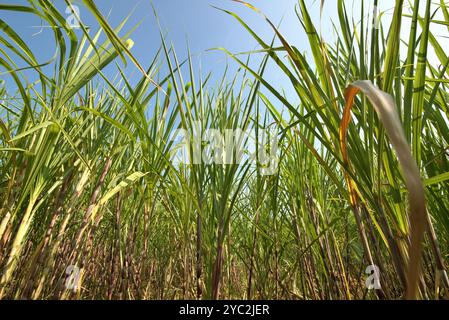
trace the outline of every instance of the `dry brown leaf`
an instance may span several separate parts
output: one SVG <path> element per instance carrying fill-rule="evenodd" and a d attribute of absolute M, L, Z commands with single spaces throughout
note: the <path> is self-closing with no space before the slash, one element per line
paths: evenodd
<path fill-rule="evenodd" d="M 422 243 L 427 218 L 426 213 L 424 189 L 421 179 L 418 167 L 412 156 L 410 148 L 405 137 L 399 116 L 392 96 L 382 91 L 376 87 L 369 81 L 364 80 L 355 82 L 346 89 L 345 96 L 346 103 L 340 127 L 340 143 L 344 161 L 349 167 L 349 162 L 346 145 L 346 139 L 347 129 L 351 119 L 351 110 L 354 103 L 355 96 L 361 91 L 365 94 L 372 104 L 378 115 L 384 127 L 398 158 L 409 194 L 410 212 L 410 224 L 411 230 L 410 234 L 409 259 L 407 271 L 407 285 L 405 299 L 416 299 L 418 296 L 418 285 L 420 274 Z M 351 201 L 352 205 L 356 205 L 357 201 L 357 196 L 353 180 L 346 174 L 346 178 L 351 196 Z"/>

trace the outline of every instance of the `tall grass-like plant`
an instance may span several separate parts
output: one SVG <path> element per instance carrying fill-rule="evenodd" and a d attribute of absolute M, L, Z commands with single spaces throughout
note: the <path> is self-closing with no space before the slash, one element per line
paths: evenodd
<path fill-rule="evenodd" d="M 305 0 L 297 3 L 298 30 L 306 35 L 310 46 L 310 58 L 288 42 L 269 18 L 263 17 L 272 28 L 274 38 L 266 40 L 236 13 L 222 9 L 259 43 L 260 49 L 250 54 L 234 54 L 222 48 L 239 68 L 233 75 L 227 67 L 218 82 L 213 84 L 211 75 L 198 73 L 190 54 L 182 60 L 161 33 L 160 47 L 148 66 L 142 66 L 132 54 L 131 32 L 123 33 L 128 17 L 113 28 L 92 1 L 82 1 L 98 22 L 88 30 L 82 23 L 79 34 L 66 26 L 65 19 L 50 0 L 30 1 L 25 5 L 0 5 L 0 9 L 38 17 L 51 26 L 58 53 L 49 61 L 39 61 L 23 39 L 6 21 L 0 20 L 0 62 L 2 79 L 0 90 L 0 298 L 33 299 L 349 299 L 448 298 L 449 284 L 446 272 L 449 243 L 448 79 L 448 60 L 443 41 L 433 33 L 433 24 L 449 26 L 449 13 L 446 2 L 414 1 L 408 13 L 402 0 L 395 1 L 391 22 L 375 24 L 376 13 L 362 3 L 359 23 L 347 12 L 344 0 L 337 0 L 337 37 L 330 44 L 323 39 Z M 247 161 L 251 139 L 241 140 L 246 152 L 241 163 L 197 162 L 195 157 L 210 152 L 211 142 L 206 135 L 200 142 L 194 138 L 208 130 L 253 130 L 258 143 L 268 127 L 278 140 L 277 165 L 270 175 L 263 174 L 264 164 Z M 285 96 L 280 86 L 267 80 L 265 70 L 272 63 L 291 82 L 293 93 Z M 366 270 L 378 270 L 380 287 L 369 288 Z M 137 81 L 131 81 L 122 69 L 127 62 L 139 70 Z M 411 20 L 411 30 L 405 40 L 401 31 L 405 19 Z M 116 62 L 117 74 L 112 79 L 104 69 Z M 427 59 L 431 47 L 440 63 L 433 66 Z M 189 133 L 183 141 L 173 139 L 178 132 Z M 176 161 L 182 149 L 188 161 Z M 270 151 L 262 149 L 256 142 L 255 154 Z M 251 9 L 261 12 L 249 3 L 237 0 Z M 419 5 L 424 5 L 424 16 L 420 16 Z M 434 18 L 438 11 L 444 20 Z"/>
<path fill-rule="evenodd" d="M 445 70 L 448 62 L 431 30 L 431 1 L 426 2 L 425 17 L 419 17 L 419 2 L 412 9 L 412 30 L 408 45 L 407 57 L 401 59 L 401 29 L 404 7 L 403 1 L 396 1 L 393 16 L 388 30 L 384 31 L 384 24 L 380 24 L 380 33 L 374 22 L 371 27 L 364 27 L 366 14 L 363 4 L 360 23 L 354 24 L 349 21 L 344 1 L 338 1 L 339 24 L 336 28 L 341 36 L 331 46 L 321 38 L 311 19 L 305 2 L 300 0 L 296 11 L 302 27 L 308 36 L 316 70 L 311 69 L 303 54 L 287 42 L 270 21 L 266 18 L 281 42 L 281 49 L 268 46 L 242 19 L 230 12 L 254 37 L 291 81 L 301 102 L 301 112 L 284 98 L 276 88 L 266 82 L 266 88 L 280 100 L 293 116 L 287 129 L 298 131 L 298 137 L 308 148 L 327 175 L 334 180 L 340 191 L 347 190 L 340 195 L 355 207 L 354 214 L 365 258 L 365 264 L 378 264 L 383 273 L 388 272 L 380 245 L 385 246 L 392 259 L 397 276 L 402 282 L 403 288 L 408 288 L 407 298 L 418 298 L 415 288 L 420 281 L 420 297 L 431 296 L 428 287 L 435 284 L 426 283 L 426 279 L 418 276 L 420 264 L 422 233 L 426 224 L 428 235 L 427 248 L 432 252 L 434 264 L 428 266 L 447 289 L 448 279 L 433 224 L 443 208 L 428 210 L 429 219 L 423 207 L 424 201 L 416 202 L 422 195 L 413 195 L 409 203 L 411 212 L 422 212 L 408 216 L 406 202 L 403 196 L 403 174 L 407 181 L 410 173 L 406 167 L 402 173 L 395 160 L 390 146 L 386 143 L 383 124 L 395 118 L 398 110 L 406 128 L 407 136 L 412 136 L 412 150 L 427 188 L 428 203 L 433 201 L 432 188 L 439 188 L 446 183 L 445 166 L 439 168 L 439 175 L 429 171 L 426 163 L 422 161 L 424 140 L 435 141 L 425 133 L 435 130 L 439 132 L 447 130 L 447 115 L 445 103 L 437 100 L 437 91 L 442 96 L 447 96 L 447 88 L 440 79 L 430 79 L 425 76 L 433 69 L 426 60 L 428 48 L 431 44 L 440 53 L 441 67 Z M 383 121 L 378 121 L 368 105 L 373 102 L 374 95 L 370 95 L 370 101 L 364 99 L 354 102 L 360 109 L 353 114 L 354 124 L 349 126 L 348 140 L 338 137 L 340 119 L 345 89 L 356 80 L 370 80 L 378 86 L 395 97 L 397 108 L 390 102 L 393 113 L 382 115 Z M 335 178 L 336 171 L 329 168 L 329 162 L 322 158 L 321 152 L 331 153 L 331 162 L 340 163 L 343 174 L 348 176 L 346 188 Z M 230 55 L 262 82 L 264 78 L 235 56 Z M 285 122 L 270 104 L 269 108 L 280 123 Z M 399 159 L 407 157 L 407 147 L 398 150 Z M 346 125 L 351 116 L 346 108 L 342 123 Z M 442 0 L 438 9 L 448 13 L 445 4 Z M 402 130 L 397 125 L 393 136 L 399 137 Z M 446 149 L 442 140 L 436 139 L 441 141 L 439 154 Z M 280 57 L 279 52 L 287 54 L 287 62 Z M 238 1 L 257 11 L 251 4 Z M 381 297 L 386 293 L 379 290 L 377 295 Z M 418 20 L 422 27 L 418 35 Z M 420 182 L 414 178 L 418 190 Z M 391 135 L 391 125 L 387 128 Z M 319 148 L 314 141 L 319 141 Z M 354 166 L 347 166 L 350 161 Z M 413 163 L 410 157 L 407 162 Z M 415 65 L 415 55 L 418 59 Z"/>

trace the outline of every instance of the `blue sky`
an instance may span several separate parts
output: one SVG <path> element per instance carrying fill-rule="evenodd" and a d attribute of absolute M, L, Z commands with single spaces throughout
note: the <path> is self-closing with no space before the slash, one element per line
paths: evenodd
<path fill-rule="evenodd" d="M 223 47 L 232 52 L 250 51 L 258 47 L 254 39 L 230 16 L 218 10 L 214 6 L 236 12 L 266 41 L 270 41 L 273 36 L 273 32 L 261 16 L 241 4 L 226 0 L 153 0 L 166 39 L 173 44 L 180 60 L 187 58 L 187 41 L 193 55 L 196 66 L 202 68 L 202 73 L 212 72 L 218 81 L 227 64 L 234 71 L 237 65 L 222 52 L 208 49 L 219 47 Z M 122 19 L 132 12 L 132 15 L 127 25 L 129 29 L 142 20 L 141 25 L 131 36 L 135 44 L 132 51 L 143 66 L 148 66 L 160 45 L 159 29 L 149 0 L 97 0 L 96 3 L 112 26 L 117 26 Z M 55 46 L 51 29 L 41 25 L 39 19 L 28 14 L 7 12 L 3 11 L 1 17 L 18 32 L 35 53 L 40 62 L 48 61 L 55 54 Z M 306 37 L 300 26 L 294 10 L 297 0 L 260 0 L 250 2 L 265 13 L 275 23 L 282 21 L 280 29 L 284 35 L 302 51 L 308 50 Z M 335 1 L 327 1 L 323 29 L 330 34 L 331 28 L 329 16 L 336 18 Z M 96 27 L 95 21 L 79 0 L 73 3 L 79 6 L 81 19 L 85 25 Z M 319 21 L 319 0 L 307 0 L 313 20 Z M 282 83 L 287 86 L 277 69 L 269 68 L 267 72 L 268 79 Z M 131 66 L 126 69 L 127 74 L 132 82 L 140 78 L 137 69 Z M 28 5 L 26 0 L 2 0 L 3 3 Z M 66 7 L 64 1 L 56 0 L 55 4 L 63 13 Z M 109 68 L 110 75 L 116 71 Z M 83 32 L 78 30 L 79 36 Z"/>
<path fill-rule="evenodd" d="M 161 26 L 167 40 L 173 44 L 180 60 L 187 58 L 187 43 L 188 41 L 197 68 L 201 67 L 203 75 L 210 71 L 215 76 L 211 82 L 218 81 L 227 65 L 231 70 L 229 79 L 237 66 L 224 52 L 207 49 L 223 47 L 234 53 L 253 50 L 258 46 L 249 33 L 230 16 L 218 10 L 214 6 L 232 11 L 240 15 L 257 33 L 262 39 L 269 42 L 273 36 L 273 31 L 262 17 L 243 5 L 229 0 L 152 0 L 161 22 Z M 112 26 L 117 26 L 121 20 L 132 12 L 132 15 L 127 25 L 129 29 L 142 20 L 141 25 L 131 36 L 135 44 L 132 50 L 133 53 L 144 67 L 148 66 L 160 45 L 159 29 L 149 0 L 96 0 L 95 2 Z M 1 18 L 14 28 L 33 50 L 41 63 L 47 61 L 56 53 L 52 30 L 42 25 L 39 19 L 28 14 L 2 11 Z M 254 0 L 250 2 L 260 9 L 275 23 L 282 21 L 280 28 L 282 34 L 302 52 L 309 52 L 308 42 L 294 11 L 297 0 Z M 331 21 L 337 21 L 336 0 L 326 0 L 321 25 L 323 37 L 331 43 L 334 34 Z M 266 78 L 279 88 L 283 87 L 287 92 L 291 92 L 289 84 L 276 67 L 272 66 L 267 69 Z M 320 0 L 305 0 L 315 25 L 320 25 Z M 83 23 L 96 29 L 97 25 L 94 19 L 79 0 L 72 2 L 80 7 L 80 15 Z M 354 11 L 354 16 L 358 19 L 360 0 L 348 0 L 344 2 L 350 14 Z M 140 75 L 136 68 L 129 64 L 126 73 L 131 82 L 137 81 Z M 387 10 L 383 20 L 388 21 L 388 16 L 392 14 L 393 1 L 382 2 L 382 10 Z M 3 0 L 2 3 L 27 5 L 27 0 Z M 57 6 L 63 13 L 67 5 L 63 0 L 54 0 Z M 113 65 L 106 72 L 111 78 L 117 72 Z M 12 84 L 0 71 L 0 79 L 6 79 L 8 87 Z M 367 7 L 372 5 L 372 0 L 364 0 Z M 404 32 L 408 29 L 405 23 Z M 83 35 L 80 29 L 77 34 Z"/>

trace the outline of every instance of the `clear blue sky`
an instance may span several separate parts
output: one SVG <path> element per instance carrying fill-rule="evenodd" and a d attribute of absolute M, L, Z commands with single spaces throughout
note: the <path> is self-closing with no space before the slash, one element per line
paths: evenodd
<path fill-rule="evenodd" d="M 161 26 L 168 42 L 173 44 L 180 60 L 187 58 L 187 40 L 192 53 L 198 80 L 199 66 L 203 76 L 210 71 L 213 76 L 209 84 L 212 86 L 220 80 L 225 67 L 229 65 L 228 81 L 232 78 L 237 67 L 235 62 L 220 51 L 209 51 L 210 48 L 223 47 L 234 53 L 254 50 L 259 47 L 250 35 L 235 19 L 213 7 L 214 6 L 236 12 L 263 39 L 268 42 L 273 38 L 273 31 L 261 16 L 243 5 L 229 0 L 152 0 L 161 22 Z M 149 65 L 161 44 L 158 26 L 149 0 L 94 0 L 97 5 L 113 27 L 118 25 L 126 16 L 133 12 L 127 26 L 129 31 L 137 22 L 142 22 L 138 29 L 131 36 L 135 44 L 132 51 L 144 68 Z M 53 57 L 56 49 L 52 29 L 41 25 L 41 21 L 31 14 L 2 11 L 0 18 L 13 27 L 32 49 L 41 64 Z M 277 25 L 282 20 L 280 31 L 290 43 L 294 44 L 300 51 L 305 52 L 311 64 L 313 63 L 306 35 L 302 29 L 295 12 L 296 0 L 253 0 L 249 2 L 261 10 Z M 321 26 L 322 35 L 328 42 L 332 42 L 335 36 L 331 21 L 337 23 L 337 0 L 326 0 L 322 20 L 320 24 L 320 0 L 305 0 L 315 25 Z M 272 62 L 265 71 L 265 78 L 278 90 L 283 89 L 290 101 L 294 103 L 297 99 L 289 81 Z M 372 8 L 373 0 L 346 0 L 345 3 L 349 17 L 353 16 L 355 24 L 360 18 L 360 3 L 364 1 L 366 8 Z M 81 18 L 85 25 L 97 30 L 97 23 L 88 10 L 83 7 L 81 0 L 73 0 L 74 4 L 79 6 Z M 380 1 L 383 25 L 387 26 L 394 8 L 394 1 Z M 136 83 L 142 76 L 133 65 L 129 64 L 125 71 L 129 82 Z M 0 80 L 5 80 L 7 89 L 11 95 L 17 90 L 11 78 L 0 69 Z M 117 67 L 113 64 L 104 71 L 112 79 L 117 73 Z M 29 5 L 27 0 L 0 0 L 3 3 Z M 64 0 L 53 0 L 57 7 L 63 12 L 67 8 Z M 403 39 L 407 39 L 410 22 L 406 19 L 403 26 Z M 437 35 L 447 35 L 447 30 L 443 26 L 435 29 Z M 35 72 L 27 71 L 26 74 L 32 82 L 37 78 Z M 429 48 L 429 60 L 437 61 L 434 52 Z M 53 71 L 53 65 L 46 68 L 50 75 Z M 187 70 L 183 70 L 184 78 L 188 78 Z M 252 65 L 256 66 L 258 60 L 256 56 Z M 82 37 L 82 31 L 78 29 L 77 33 Z M 401 50 L 406 50 L 405 44 Z M 25 65 L 18 65 L 19 69 Z"/>
<path fill-rule="evenodd" d="M 198 68 L 200 64 L 204 73 L 211 71 L 218 79 L 227 63 L 233 69 L 237 65 L 221 51 L 206 51 L 211 48 L 224 47 L 233 52 L 249 51 L 257 47 L 256 43 L 248 33 L 230 16 L 212 7 L 215 6 L 237 12 L 265 41 L 270 41 L 274 33 L 261 16 L 241 4 L 226 0 L 152 0 L 155 7 L 168 41 L 173 43 L 176 51 L 181 60 L 187 57 L 187 39 Z M 155 54 L 160 45 L 159 30 L 149 0 L 97 0 L 96 3 L 112 26 L 117 26 L 120 21 L 133 11 L 131 18 L 127 24 L 128 28 L 143 20 L 143 22 L 131 37 L 135 43 L 132 51 L 143 66 L 147 66 Z M 37 18 L 25 13 L 14 13 L 3 11 L 0 17 L 11 25 L 29 45 L 35 53 L 40 62 L 48 61 L 54 54 L 55 50 L 53 34 L 50 28 L 41 27 L 41 22 Z M 258 0 L 250 2 L 263 11 L 273 22 L 278 23 L 282 20 L 281 29 L 282 33 L 302 51 L 308 50 L 307 42 L 304 33 L 301 29 L 294 10 L 297 0 Z M 335 1 L 327 1 L 323 28 L 330 33 L 329 15 L 336 19 Z M 80 16 L 85 25 L 97 27 L 93 18 L 79 0 L 73 2 L 80 7 Z M 313 20 L 319 22 L 319 0 L 307 0 Z M 280 81 L 280 73 L 274 68 L 270 68 L 266 76 L 274 81 Z M 129 67 L 126 71 L 132 81 L 138 79 L 138 73 L 133 67 Z M 26 0 L 3 0 L 2 3 L 21 4 L 28 5 Z M 56 5 L 63 12 L 66 6 L 63 0 L 55 0 Z M 81 35 L 81 31 L 76 31 Z"/>
<path fill-rule="evenodd" d="M 257 33 L 261 38 L 268 42 L 273 38 L 273 31 L 262 17 L 243 5 L 229 0 L 152 0 L 158 15 L 167 40 L 173 44 L 180 60 L 187 58 L 187 40 L 197 67 L 201 65 L 202 73 L 212 72 L 218 82 L 225 67 L 229 65 L 231 72 L 236 69 L 236 64 L 221 51 L 207 51 L 211 48 L 223 47 L 234 53 L 253 50 L 258 47 L 256 42 L 242 26 L 230 16 L 214 8 L 214 6 L 232 11 L 240 15 Z M 144 21 L 131 37 L 135 44 L 132 51 L 144 67 L 148 66 L 160 45 L 159 29 L 149 0 L 96 0 L 95 2 L 112 26 L 116 26 L 129 14 L 133 12 L 127 25 L 130 30 L 137 22 Z M 53 34 L 50 28 L 41 27 L 41 21 L 31 14 L 2 11 L 1 18 L 14 28 L 33 50 L 40 62 L 48 61 L 55 53 Z M 295 13 L 296 0 L 254 0 L 249 2 L 260 9 L 276 24 L 282 20 L 280 27 L 281 33 L 302 52 L 309 52 L 308 42 Z M 326 0 L 321 24 L 323 37 L 331 43 L 334 33 L 331 21 L 337 21 L 336 0 Z M 291 92 L 289 85 L 276 67 L 270 66 L 266 73 L 266 78 L 279 87 Z M 320 0 L 305 0 L 315 25 L 320 25 Z M 85 25 L 97 28 L 94 18 L 87 9 L 83 8 L 82 1 L 72 1 L 80 7 L 80 16 Z M 361 0 L 346 0 L 345 4 L 349 13 L 353 11 L 357 20 Z M 131 82 L 137 81 L 140 76 L 135 67 L 130 64 L 126 71 Z M 381 9 L 386 11 L 386 16 L 391 15 L 394 5 L 393 1 L 386 1 Z M 2 0 L 2 3 L 29 5 L 26 0 Z M 56 5 L 63 13 L 67 5 L 63 0 L 55 0 Z M 0 71 L 0 79 L 5 79 L 9 88 L 13 83 Z M 112 77 L 116 72 L 114 65 L 107 70 L 107 74 Z M 372 5 L 372 0 L 364 0 L 367 8 Z M 77 34 L 83 35 L 80 29 Z"/>

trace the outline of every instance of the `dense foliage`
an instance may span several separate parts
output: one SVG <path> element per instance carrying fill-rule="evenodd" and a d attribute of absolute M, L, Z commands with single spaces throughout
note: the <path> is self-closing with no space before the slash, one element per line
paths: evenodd
<path fill-rule="evenodd" d="M 340 134 L 346 88 L 356 80 L 369 80 L 394 98 L 404 130 L 424 183 L 428 215 L 421 259 L 420 297 L 428 299 L 448 298 L 449 283 L 446 270 L 449 247 L 449 92 L 447 42 L 431 32 L 435 23 L 449 28 L 449 9 L 444 1 L 416 0 L 409 16 L 402 0 L 396 0 L 392 20 L 378 25 L 376 15 L 362 4 L 361 21 L 356 24 L 346 11 L 344 0 L 338 0 L 338 37 L 333 44 L 325 43 L 303 0 L 297 4 L 298 25 L 309 39 L 311 60 L 287 42 L 272 24 L 276 41 L 263 39 L 235 13 L 224 11 L 261 45 L 255 54 L 265 56 L 256 70 L 246 60 L 223 49 L 242 69 L 213 88 L 206 75 L 198 74 L 190 58 L 180 61 L 161 35 L 161 50 L 145 70 L 133 56 L 130 34 L 119 35 L 127 20 L 113 30 L 91 0 L 82 1 L 98 20 L 98 33 L 83 28 L 82 38 L 66 25 L 64 15 L 48 0 L 33 0 L 26 6 L 0 5 L 0 11 L 11 10 L 21 15 L 36 15 L 52 26 L 58 53 L 52 73 L 46 72 L 24 40 L 4 21 L 0 19 L 0 62 L 3 81 L 0 85 L 0 298 L 33 299 L 171 299 L 175 298 L 322 299 L 395 299 L 403 297 L 407 284 L 407 266 L 411 227 L 415 222 L 411 217 L 404 176 L 395 153 L 374 108 L 364 95 L 357 95 L 344 146 Z M 193 133 L 198 123 L 202 129 L 253 129 L 259 139 L 259 130 L 276 126 L 279 142 L 277 170 L 271 175 L 261 175 L 260 164 L 173 164 L 178 145 L 170 138 L 179 127 Z M 101 71 L 109 64 L 121 59 L 135 65 L 141 72 L 141 78 L 135 86 L 121 73 L 120 79 L 110 79 Z M 274 64 L 291 82 L 298 99 L 291 102 L 276 83 L 269 83 L 263 76 L 268 63 Z M 374 264 L 379 268 L 381 289 L 368 290 L 365 283 L 367 267 Z M 432 66 L 427 57 L 430 48 L 436 52 L 440 64 Z M 403 20 L 410 19 L 412 27 L 401 40 Z M 30 83 L 25 74 L 33 71 L 38 80 Z M 419 16 L 419 6 L 425 5 L 425 15 Z M 19 89 L 11 94 L 5 83 Z M 445 19 L 434 19 L 436 12 Z M 343 146 L 348 150 L 344 160 Z"/>

